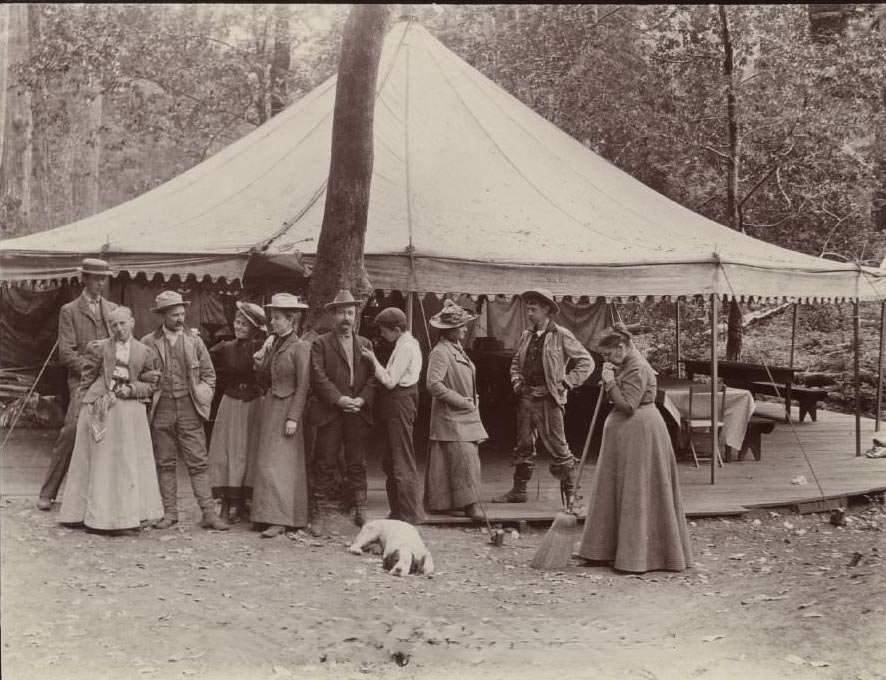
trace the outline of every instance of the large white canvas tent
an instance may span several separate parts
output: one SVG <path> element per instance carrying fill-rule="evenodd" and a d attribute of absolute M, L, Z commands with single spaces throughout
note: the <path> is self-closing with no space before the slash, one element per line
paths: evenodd
<path fill-rule="evenodd" d="M 400 22 L 387 35 L 380 69 L 375 117 L 375 156 L 365 253 L 370 281 L 379 289 L 439 293 L 516 294 L 529 285 L 549 287 L 556 295 L 635 296 L 720 295 L 809 301 L 877 298 L 886 292 L 886 271 L 810 257 L 745 236 L 674 203 L 599 157 L 476 71 L 414 22 Z M 245 137 L 204 162 L 152 191 L 94 216 L 49 231 L 0 242 L 0 280 L 11 281 L 71 278 L 82 255 L 103 253 L 118 270 L 138 274 L 238 280 L 250 258 L 264 258 L 304 273 L 314 253 L 321 225 L 329 163 L 335 84 L 334 77 Z"/>

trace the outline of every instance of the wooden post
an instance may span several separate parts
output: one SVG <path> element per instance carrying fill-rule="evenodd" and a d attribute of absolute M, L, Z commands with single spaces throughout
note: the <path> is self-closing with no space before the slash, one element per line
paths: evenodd
<path fill-rule="evenodd" d="M 853 304 L 854 348 L 854 378 L 855 400 L 856 448 L 856 457 L 861 457 L 861 404 L 859 364 L 860 358 L 860 317 L 859 302 L 857 299 Z"/>
<path fill-rule="evenodd" d="M 797 332 L 798 322 L 798 303 L 794 302 L 793 307 L 792 330 L 791 343 L 789 367 L 793 370 L 795 361 L 795 352 Z"/>
<path fill-rule="evenodd" d="M 680 318 L 681 304 L 678 297 L 675 302 L 675 354 L 676 376 L 679 380 L 681 377 L 681 347 Z"/>
<path fill-rule="evenodd" d="M 716 478 L 716 470 L 718 450 L 718 443 L 717 410 L 716 406 L 717 392 L 716 386 L 718 382 L 718 334 L 719 300 L 717 294 L 711 294 L 711 301 L 711 416 L 712 425 L 711 430 L 711 485 L 715 484 Z"/>
<path fill-rule="evenodd" d="M 878 360 L 878 375 L 876 405 L 875 426 L 875 431 L 879 431 L 881 422 L 881 416 L 883 385 L 884 344 L 884 337 L 886 337 L 886 299 L 881 304 L 880 342 Z"/>

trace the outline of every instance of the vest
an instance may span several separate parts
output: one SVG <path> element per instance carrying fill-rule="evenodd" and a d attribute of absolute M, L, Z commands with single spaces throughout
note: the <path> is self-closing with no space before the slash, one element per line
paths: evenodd
<path fill-rule="evenodd" d="M 547 330 L 539 336 L 533 332 L 526 354 L 522 370 L 526 385 L 531 386 L 543 386 L 546 384 L 543 360 L 543 349 L 545 340 L 548 334 Z"/>
<path fill-rule="evenodd" d="M 189 372 L 187 358 L 185 350 L 185 340 L 182 335 L 173 347 L 164 333 L 163 341 L 165 345 L 167 359 L 161 380 L 161 394 L 165 397 L 180 398 L 189 395 Z"/>

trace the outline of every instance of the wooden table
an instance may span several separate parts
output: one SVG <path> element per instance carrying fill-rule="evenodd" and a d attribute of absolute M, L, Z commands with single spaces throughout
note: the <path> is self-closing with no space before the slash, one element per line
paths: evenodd
<path fill-rule="evenodd" d="M 790 422 L 791 387 L 795 380 L 796 369 L 778 366 L 765 366 L 761 364 L 722 360 L 718 362 L 718 374 L 728 386 L 753 392 L 753 382 L 772 382 L 784 385 L 785 413 L 785 422 Z M 690 380 L 697 374 L 711 376 L 711 363 L 707 360 L 682 360 L 687 375 Z"/>
<path fill-rule="evenodd" d="M 722 439 L 726 447 L 738 451 L 742 448 L 748 424 L 753 414 L 755 405 L 752 394 L 747 390 L 736 388 L 727 388 L 725 397 Z M 660 410 L 666 413 L 679 425 L 681 416 L 687 415 L 691 381 L 680 380 L 660 379 L 655 403 L 660 406 Z"/>

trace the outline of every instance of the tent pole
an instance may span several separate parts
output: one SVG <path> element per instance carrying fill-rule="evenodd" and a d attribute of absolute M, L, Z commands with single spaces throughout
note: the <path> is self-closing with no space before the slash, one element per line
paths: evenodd
<path fill-rule="evenodd" d="M 718 377 L 718 333 L 719 299 L 717 294 L 711 294 L 711 301 L 711 416 L 711 485 L 716 484 L 716 473 L 717 457 L 719 449 L 718 443 L 717 410 L 716 406 Z"/>
<path fill-rule="evenodd" d="M 679 380 L 681 377 L 681 344 L 680 321 L 681 304 L 678 297 L 675 302 L 675 360 L 676 376 Z"/>
<path fill-rule="evenodd" d="M 883 388 L 883 374 L 884 352 L 884 336 L 886 336 L 886 299 L 881 304 L 880 342 L 878 360 L 878 379 L 877 386 L 875 431 L 879 431 L 881 422 L 881 415 Z"/>
<path fill-rule="evenodd" d="M 795 352 L 797 332 L 798 322 L 798 303 L 794 302 L 793 307 L 792 329 L 789 368 L 794 369 Z"/>
<path fill-rule="evenodd" d="M 413 302 L 414 292 L 410 290 L 407 295 L 407 300 L 406 304 L 407 308 L 406 314 L 407 316 L 407 326 L 410 332 L 414 334 L 413 329 L 414 313 L 413 308 L 414 304 Z"/>
<path fill-rule="evenodd" d="M 854 359 L 854 379 L 855 401 L 856 458 L 861 456 L 861 403 L 859 362 L 860 348 L 860 323 L 859 302 L 857 299 L 853 304 Z"/>

